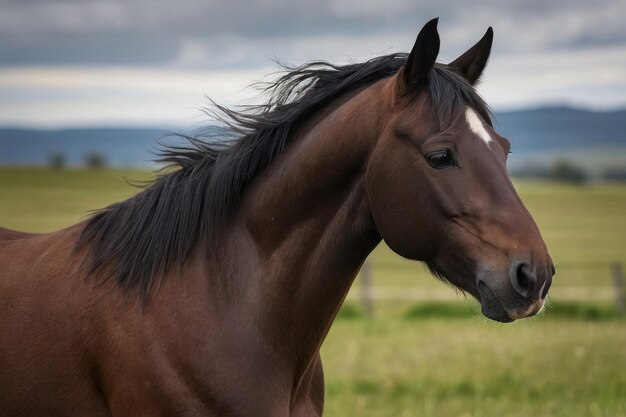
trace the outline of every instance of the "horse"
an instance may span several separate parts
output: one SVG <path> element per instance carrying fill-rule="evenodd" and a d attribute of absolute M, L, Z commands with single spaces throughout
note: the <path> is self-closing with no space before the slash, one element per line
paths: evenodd
<path fill-rule="evenodd" d="M 232 110 L 216 104 L 215 110 L 225 123 L 219 135 L 198 135 L 163 149 L 161 161 L 175 165 L 131 198 L 104 208 L 79 223 L 54 233 L 30 234 L 0 230 L 0 409 L 5 416 L 321 416 L 324 402 L 324 375 L 318 351 L 365 258 L 382 240 L 399 256 L 426 263 L 434 275 L 479 300 L 484 316 L 503 323 L 534 315 L 542 308 L 555 271 L 539 229 L 513 187 L 505 166 L 511 143 L 494 130 L 489 109 L 475 89 L 490 54 L 494 31 L 490 27 L 480 41 L 449 64 L 436 63 L 440 45 L 436 18 L 423 26 L 410 53 L 395 53 L 341 66 L 319 61 L 288 69 L 266 85 L 267 103 Z"/>

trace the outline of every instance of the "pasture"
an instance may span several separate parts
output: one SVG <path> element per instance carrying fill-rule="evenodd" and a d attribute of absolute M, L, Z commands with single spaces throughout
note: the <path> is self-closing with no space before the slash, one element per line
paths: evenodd
<path fill-rule="evenodd" d="M 613 314 L 609 262 L 618 261 L 626 264 L 626 185 L 592 185 L 581 187 L 545 183 L 521 182 L 515 185 L 541 229 L 558 270 L 551 293 L 553 304 L 543 316 L 504 325 L 488 322 L 479 315 L 477 303 L 463 297 L 430 276 L 421 264 L 401 259 L 382 244 L 369 258 L 373 284 L 382 296 L 374 300 L 374 317 L 364 317 L 358 304 L 359 286 L 358 280 L 322 348 L 327 384 L 326 416 L 486 416 L 626 416 L 626 320 Z M 150 177 L 145 172 L 114 170 L 53 170 L 28 168 L 0 168 L 0 226 L 29 231 L 51 231 L 77 222 L 92 210 L 129 196 L 137 191 L 123 179 L 140 180 Z M 558 314 L 567 307 L 574 312 L 584 308 L 602 313 L 585 315 Z M 425 309 L 415 308 L 430 305 L 432 315 Z M 422 299 L 438 301 L 426 305 Z M 474 309 L 476 314 L 464 314 Z"/>

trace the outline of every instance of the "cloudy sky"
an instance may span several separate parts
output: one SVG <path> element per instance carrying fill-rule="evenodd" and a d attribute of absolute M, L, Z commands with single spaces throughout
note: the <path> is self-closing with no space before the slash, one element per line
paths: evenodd
<path fill-rule="evenodd" d="M 494 48 L 480 91 L 496 110 L 526 107 L 541 104 L 567 104 L 596 109 L 626 107 L 626 0 L 522 0 L 516 1 L 352 0 L 252 0 L 0 0 L 0 125 L 51 127 L 91 125 L 192 125 L 204 119 L 199 109 L 207 103 L 205 95 L 227 105 L 251 101 L 255 93 L 244 86 L 277 69 L 272 57 L 294 65 L 314 59 L 342 62 L 367 59 L 385 53 L 409 50 L 421 26 L 432 17 L 440 16 L 439 30 L 442 41 L 440 61 L 449 62 L 479 39 L 489 25 L 495 28 Z"/>

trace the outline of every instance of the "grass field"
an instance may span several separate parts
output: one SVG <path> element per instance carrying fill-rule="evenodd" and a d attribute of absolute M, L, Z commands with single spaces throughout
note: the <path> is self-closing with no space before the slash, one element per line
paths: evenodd
<path fill-rule="evenodd" d="M 626 320 L 611 313 L 611 301 L 601 289 L 610 289 L 609 261 L 626 262 L 626 187 L 614 185 L 577 187 L 554 184 L 522 182 L 517 184 L 520 193 L 540 227 L 558 268 L 552 293 L 554 305 L 544 316 L 504 325 L 488 322 L 479 316 L 476 302 L 464 299 L 428 275 L 418 263 L 403 260 L 382 245 L 370 257 L 375 286 L 448 294 L 451 300 L 422 305 L 411 299 L 376 301 L 374 317 L 364 318 L 355 300 L 350 300 L 331 330 L 322 350 L 327 380 L 326 416 L 436 416 L 440 417 L 517 416 L 626 416 Z M 124 177 L 133 180 L 148 178 L 145 173 L 136 171 L 50 171 L 42 169 L 0 168 L 0 225 L 30 231 L 51 231 L 76 222 L 91 210 L 128 196 L 137 191 L 124 182 Z M 564 302 L 572 288 L 578 301 Z"/>

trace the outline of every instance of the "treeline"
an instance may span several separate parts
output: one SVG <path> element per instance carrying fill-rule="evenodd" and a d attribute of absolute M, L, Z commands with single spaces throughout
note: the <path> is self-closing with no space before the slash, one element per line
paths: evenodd
<path fill-rule="evenodd" d="M 566 159 L 557 159 L 548 164 L 527 164 L 519 166 L 510 170 L 511 177 L 520 178 L 537 178 L 573 184 L 584 184 L 593 179 L 598 179 L 608 181 L 626 181 L 626 166 L 617 166 L 609 167 L 603 170 L 598 174 L 591 175 L 583 166 L 573 161 Z M 82 159 L 82 166 L 91 169 L 101 169 L 108 166 L 107 158 L 102 154 L 95 152 L 87 152 Z M 48 167 L 59 170 L 67 167 L 67 157 L 61 153 L 55 153 L 48 156 Z"/>
<path fill-rule="evenodd" d="M 107 158 L 103 155 L 97 152 L 88 152 L 83 156 L 81 165 L 89 169 L 100 169 L 104 168 L 108 166 Z M 61 170 L 67 168 L 67 158 L 64 154 L 60 153 L 54 153 L 48 156 L 48 166 L 56 170 Z"/>
<path fill-rule="evenodd" d="M 608 181 L 626 181 L 626 166 L 618 166 L 608 167 L 601 171 L 600 173 L 592 176 L 583 166 L 573 161 L 565 159 L 557 159 L 548 164 L 527 164 L 510 170 L 511 176 L 518 178 L 537 178 L 581 185 L 586 183 L 593 179 L 598 179 Z"/>

